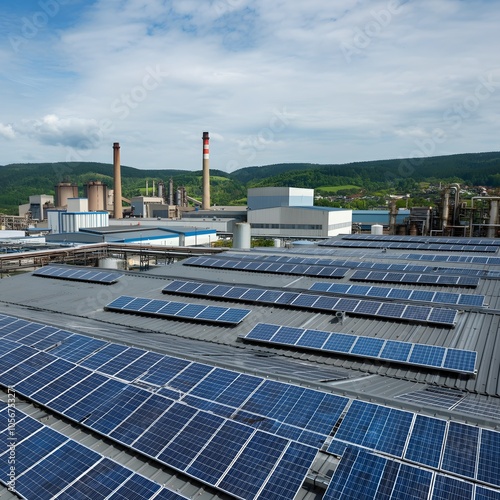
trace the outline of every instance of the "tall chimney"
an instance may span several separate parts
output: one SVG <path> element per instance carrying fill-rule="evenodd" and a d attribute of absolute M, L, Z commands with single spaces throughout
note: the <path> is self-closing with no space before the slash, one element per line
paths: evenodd
<path fill-rule="evenodd" d="M 202 207 L 203 210 L 209 210 L 211 202 L 210 201 L 210 177 L 209 148 L 209 132 L 203 132 L 203 184 Z"/>
<path fill-rule="evenodd" d="M 168 204 L 170 205 L 174 205 L 174 195 L 173 182 L 173 178 L 171 177 L 169 181 L 169 185 Z"/>
<path fill-rule="evenodd" d="M 122 200 L 121 170 L 120 159 L 120 146 L 118 142 L 114 142 L 113 145 L 113 152 L 114 174 L 114 219 L 123 219 Z"/>

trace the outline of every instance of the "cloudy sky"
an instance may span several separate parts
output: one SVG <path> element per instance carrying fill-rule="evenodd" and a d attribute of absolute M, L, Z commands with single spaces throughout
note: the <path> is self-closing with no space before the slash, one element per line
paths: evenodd
<path fill-rule="evenodd" d="M 500 150 L 500 36 L 500 1 L 494 0 L 38 0 L 2 0 L 0 4 L 0 105 L 0 164 L 36 162 L 81 161 L 112 162 L 112 142 L 120 142 L 122 164 L 139 168 L 200 170 L 203 131 L 210 131 L 211 167 L 229 172 L 248 166 L 287 162 L 340 163 L 367 160 Z"/>

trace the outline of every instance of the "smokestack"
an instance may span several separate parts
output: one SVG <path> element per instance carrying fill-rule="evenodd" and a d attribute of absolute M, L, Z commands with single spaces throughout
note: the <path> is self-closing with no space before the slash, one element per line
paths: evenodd
<path fill-rule="evenodd" d="M 173 182 L 173 178 L 170 178 L 169 183 L 168 205 L 174 205 L 174 195 Z"/>
<path fill-rule="evenodd" d="M 113 145 L 114 179 L 114 219 L 123 219 L 122 200 L 121 172 L 120 157 L 120 146 L 118 142 L 114 142 Z"/>
<path fill-rule="evenodd" d="M 210 177 L 209 148 L 209 132 L 203 132 L 203 184 L 202 207 L 203 210 L 209 210 L 211 202 L 210 201 Z"/>

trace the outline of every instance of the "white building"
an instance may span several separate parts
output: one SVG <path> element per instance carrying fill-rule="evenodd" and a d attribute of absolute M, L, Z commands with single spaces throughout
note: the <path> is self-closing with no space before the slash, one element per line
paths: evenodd
<path fill-rule="evenodd" d="M 352 211 L 348 210 L 322 207 L 314 207 L 279 207 L 248 211 L 248 221 L 251 225 L 251 233 L 253 237 L 276 237 L 299 238 L 323 238 L 332 237 L 341 234 L 350 234 L 352 225 Z"/>
<path fill-rule="evenodd" d="M 281 187 L 272 187 L 268 188 L 256 188 L 248 190 L 248 212 L 247 219 L 251 226 L 251 237 L 320 238 L 327 238 L 342 234 L 350 234 L 352 226 L 352 210 L 314 206 L 314 190 L 297 188 Z"/>
<path fill-rule="evenodd" d="M 314 189 L 309 189 L 286 187 L 266 187 L 262 188 L 254 188 L 248 189 L 247 194 L 248 201 L 247 202 L 249 210 L 255 210 L 267 208 L 281 207 L 302 206 L 310 207 L 314 205 Z"/>
<path fill-rule="evenodd" d="M 52 234 L 77 232 L 82 228 L 86 228 L 105 227 L 109 225 L 109 212 L 70 212 L 63 210 L 47 210 L 48 222 L 48 227 Z"/>

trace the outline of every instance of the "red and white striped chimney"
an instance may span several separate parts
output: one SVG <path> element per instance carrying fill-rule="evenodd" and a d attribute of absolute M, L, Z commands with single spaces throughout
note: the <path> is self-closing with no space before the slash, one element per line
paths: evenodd
<path fill-rule="evenodd" d="M 202 207 L 203 210 L 209 210 L 211 205 L 210 194 L 210 173 L 209 150 L 209 132 L 203 132 L 203 184 Z"/>

